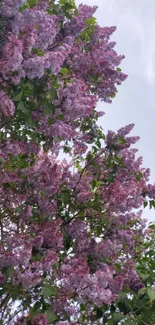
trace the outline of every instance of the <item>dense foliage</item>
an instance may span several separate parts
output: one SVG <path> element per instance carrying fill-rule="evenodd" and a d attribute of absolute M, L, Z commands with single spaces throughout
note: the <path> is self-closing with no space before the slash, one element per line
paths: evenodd
<path fill-rule="evenodd" d="M 126 78 L 119 66 L 124 56 L 118 55 L 114 49 L 115 43 L 110 41 L 111 34 L 115 31 L 115 27 L 99 27 L 93 15 L 97 8 L 81 5 L 77 9 L 73 0 L 1 0 L 0 5 L 0 41 L 1 45 L 0 58 L 0 194 L 0 309 L 1 325 L 46 325 L 50 324 L 63 325 L 102 324 L 115 325 L 122 321 L 126 324 L 154 324 L 155 308 L 154 272 L 155 268 L 154 251 L 154 224 L 146 230 L 146 221 L 141 218 L 143 205 L 155 206 L 155 185 L 149 184 L 149 170 L 143 167 L 141 158 L 137 158 L 137 150 L 131 146 L 137 142 L 138 137 L 128 136 L 134 125 L 128 125 L 115 132 L 110 131 L 105 136 L 97 120 L 105 113 L 97 111 L 96 106 L 99 100 L 110 104 L 117 92 L 117 88 Z"/>

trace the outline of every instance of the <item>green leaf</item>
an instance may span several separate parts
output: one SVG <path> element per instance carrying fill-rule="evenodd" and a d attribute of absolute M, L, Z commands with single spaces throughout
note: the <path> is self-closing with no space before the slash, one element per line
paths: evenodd
<path fill-rule="evenodd" d="M 60 71 L 61 74 L 66 75 L 68 74 L 69 70 L 66 68 L 62 68 Z"/>
<path fill-rule="evenodd" d="M 29 79 L 26 84 L 27 87 L 31 90 L 35 89 L 34 88 L 34 85 L 33 84 Z"/>
<path fill-rule="evenodd" d="M 25 122 L 25 125 L 29 127 L 33 127 L 35 125 L 35 121 L 33 121 L 31 116 L 29 117 L 28 118 Z"/>
<path fill-rule="evenodd" d="M 11 277 L 12 276 L 14 272 L 14 268 L 12 266 L 8 266 L 10 267 L 7 267 L 6 274 L 7 277 Z"/>
<path fill-rule="evenodd" d="M 142 288 L 138 291 L 138 295 L 144 295 L 142 294 L 146 293 L 146 288 Z"/>
<path fill-rule="evenodd" d="M 97 185 L 98 184 L 96 180 L 94 179 L 93 178 L 92 185 L 93 190 Z"/>
<path fill-rule="evenodd" d="M 13 99 L 13 101 L 20 102 L 23 94 L 23 89 L 21 92 L 16 95 Z"/>
<path fill-rule="evenodd" d="M 31 317 L 33 317 L 40 313 L 41 302 L 39 301 L 37 301 L 33 306 L 31 310 L 30 309 L 30 313 Z"/>
<path fill-rule="evenodd" d="M 99 139 L 96 141 L 96 145 L 100 150 L 101 146 L 101 143 Z"/>
<path fill-rule="evenodd" d="M 115 142 L 116 146 L 117 145 L 125 144 L 126 142 L 126 140 L 122 137 L 118 137 L 116 141 Z"/>
<path fill-rule="evenodd" d="M 17 288 L 12 288 L 11 291 L 11 297 L 12 301 L 16 301 L 19 295 L 19 289 Z"/>
<path fill-rule="evenodd" d="M 150 299 L 151 304 L 155 299 L 155 289 L 149 288 L 147 288 L 147 293 Z"/>
<path fill-rule="evenodd" d="M 136 180 L 139 181 L 143 178 L 143 174 L 140 172 L 138 173 L 136 173 L 135 176 Z"/>
<path fill-rule="evenodd" d="M 125 292 L 120 292 L 119 294 L 120 300 L 123 300 L 127 298 L 127 293 Z"/>
<path fill-rule="evenodd" d="M 39 56 L 43 56 L 44 55 L 44 51 L 43 51 L 38 48 L 32 48 L 33 52 Z"/>
<path fill-rule="evenodd" d="M 47 101 L 44 105 L 43 114 L 43 116 L 50 115 L 52 112 L 53 114 L 53 104 L 48 102 Z"/>
<path fill-rule="evenodd" d="M 99 319 L 103 316 L 103 312 L 102 309 L 98 308 L 97 307 L 96 314 L 97 319 Z"/>
<path fill-rule="evenodd" d="M 4 289 L 0 289 L 0 297 L 5 293 L 5 289 L 3 288 Z"/>
<path fill-rule="evenodd" d="M 152 207 L 155 208 L 155 201 L 154 200 L 150 200 L 149 204 L 150 202 L 150 210 Z"/>
<path fill-rule="evenodd" d="M 126 322 L 125 320 L 125 323 L 122 324 L 129 325 L 138 325 L 137 321 L 135 320 L 127 320 Z"/>
<path fill-rule="evenodd" d="M 139 272 L 139 274 L 143 281 L 144 281 L 150 277 L 150 274 L 146 273 Z"/>
<path fill-rule="evenodd" d="M 97 25 L 96 24 L 97 21 L 95 17 L 91 17 L 91 18 L 85 20 L 86 24 L 86 25 L 91 26 Z"/>
<path fill-rule="evenodd" d="M 68 250 L 71 246 L 72 240 L 70 236 L 66 235 L 64 235 L 64 247 Z M 68 216 L 66 216 L 66 220 L 69 220 Z"/>
<path fill-rule="evenodd" d="M 57 118 L 60 120 L 62 120 L 64 116 L 63 114 L 59 114 L 58 116 L 57 114 Z"/>
<path fill-rule="evenodd" d="M 54 100 L 57 99 L 58 99 L 57 92 L 55 88 L 51 88 L 50 91 L 51 96 Z M 55 87 L 56 87 L 56 86 L 55 85 Z"/>
<path fill-rule="evenodd" d="M 103 231 L 102 226 L 97 226 L 97 236 L 99 237 L 102 233 Z"/>
<path fill-rule="evenodd" d="M 81 311 L 85 311 L 86 309 L 86 308 L 85 304 L 80 304 L 80 309 Z"/>
<path fill-rule="evenodd" d="M 150 223 L 148 227 L 148 228 L 155 229 L 155 224 L 151 223 Z"/>
<path fill-rule="evenodd" d="M 24 114 L 28 115 L 29 113 L 27 109 L 25 108 L 24 103 L 23 101 L 20 101 L 17 107 L 17 110 L 21 110 Z"/>
<path fill-rule="evenodd" d="M 52 288 L 52 285 L 48 284 L 45 284 L 44 288 L 43 293 L 44 298 L 46 299 L 51 296 L 54 296 L 56 294 L 56 290 L 53 286 Z"/>
<path fill-rule="evenodd" d="M 51 90 L 47 92 L 45 96 L 47 98 L 45 99 L 50 99 L 52 97 Z"/>
<path fill-rule="evenodd" d="M 31 8 L 36 5 L 39 1 L 40 0 L 27 0 L 27 7 L 30 8 Z"/>
<path fill-rule="evenodd" d="M 69 190 L 64 190 L 66 191 L 63 191 L 62 195 L 62 199 L 65 205 L 69 203 L 70 199 L 70 194 Z"/>
<path fill-rule="evenodd" d="M 66 145 L 65 145 L 63 149 L 64 152 L 66 153 L 70 153 L 71 151 L 71 147 Z"/>
<path fill-rule="evenodd" d="M 48 310 L 47 312 L 46 310 L 46 317 L 49 323 L 50 322 L 51 323 L 55 321 L 56 319 L 57 321 L 57 317 L 52 311 Z"/>
<path fill-rule="evenodd" d="M 112 321 L 113 319 L 113 325 L 117 325 L 119 322 L 120 321 L 123 319 L 124 319 L 124 315 L 119 313 L 114 313 L 113 316 Z"/>
<path fill-rule="evenodd" d="M 50 125 L 54 124 L 55 120 L 51 117 L 49 117 L 48 122 L 49 127 Z"/>
<path fill-rule="evenodd" d="M 116 97 L 116 93 L 114 93 L 109 97 L 114 98 Z"/>
<path fill-rule="evenodd" d="M 146 200 L 143 204 L 144 208 L 147 207 L 148 203 Z"/>

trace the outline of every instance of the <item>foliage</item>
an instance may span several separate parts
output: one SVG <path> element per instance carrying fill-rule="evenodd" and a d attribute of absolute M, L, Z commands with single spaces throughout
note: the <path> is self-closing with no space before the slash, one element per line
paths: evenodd
<path fill-rule="evenodd" d="M 117 93 L 117 87 L 127 78 L 119 66 L 124 56 L 118 55 L 114 49 L 115 43 L 110 41 L 111 34 L 115 31 L 115 27 L 99 27 L 93 15 L 97 7 L 80 5 L 77 9 L 73 0 L 2 0 L 0 10 L 2 21 L 0 28 L 1 45 L 0 68 L 0 172 L 0 307 L 1 325 L 43 325 L 54 324 L 58 325 L 107 324 L 153 324 L 155 301 L 154 278 L 154 224 L 150 224 L 149 231 L 145 229 L 146 223 L 141 217 L 141 210 L 143 206 L 155 207 L 155 185 L 149 184 L 149 170 L 143 167 L 141 158 L 136 158 L 136 150 L 131 147 L 137 142 L 138 137 L 128 136 L 133 127 L 132 123 L 116 132 L 110 131 L 105 135 L 97 120 L 105 113 L 95 110 L 98 100 L 110 103 Z M 61 152 L 67 158 L 62 160 Z"/>

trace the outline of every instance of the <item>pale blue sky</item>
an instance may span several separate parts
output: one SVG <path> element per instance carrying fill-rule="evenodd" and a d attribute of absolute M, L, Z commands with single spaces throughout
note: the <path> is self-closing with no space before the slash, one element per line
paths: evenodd
<path fill-rule="evenodd" d="M 81 3 L 91 5 L 97 5 L 98 9 L 95 15 L 100 26 L 117 26 L 117 31 L 113 34 L 112 39 L 117 42 L 116 49 L 118 53 L 126 56 L 121 65 L 123 71 L 129 75 L 127 80 L 118 89 L 118 93 L 112 104 L 109 105 L 104 103 L 97 105 L 106 113 L 101 122 L 103 128 L 106 132 L 108 129 L 115 130 L 127 124 L 132 123 L 136 124 L 132 134 L 140 136 L 140 140 L 136 145 L 139 150 L 139 155 L 143 156 L 144 166 L 151 168 L 151 182 L 155 181 L 155 100 L 155 41 L 155 0 L 132 0 L 128 1 L 122 0 L 84 0 L 82 1 L 76 0 L 77 5 Z M 155 220 L 155 210 L 145 210 L 143 216 L 151 220 Z"/>

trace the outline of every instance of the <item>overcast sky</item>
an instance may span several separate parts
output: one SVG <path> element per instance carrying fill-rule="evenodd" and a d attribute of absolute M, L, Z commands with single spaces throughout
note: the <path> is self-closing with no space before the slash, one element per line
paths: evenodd
<path fill-rule="evenodd" d="M 115 130 L 130 123 L 134 123 L 135 127 L 132 134 L 140 136 L 140 140 L 136 146 L 139 150 L 139 155 L 143 157 L 144 166 L 151 168 L 151 181 L 155 183 L 155 100 L 155 40 L 155 0 L 132 0 L 128 1 L 122 0 L 84 0 L 82 1 L 76 0 L 77 5 L 81 3 L 91 5 L 97 5 L 98 9 L 95 15 L 100 26 L 117 26 L 117 31 L 113 34 L 112 39 L 117 42 L 116 49 L 118 53 L 126 56 L 121 65 L 122 71 L 129 75 L 126 81 L 118 89 L 118 94 L 111 105 L 103 103 L 98 105 L 106 113 L 102 119 L 102 126 L 106 132 L 108 129 Z M 144 216 L 150 220 L 155 221 L 155 211 L 145 209 Z"/>

